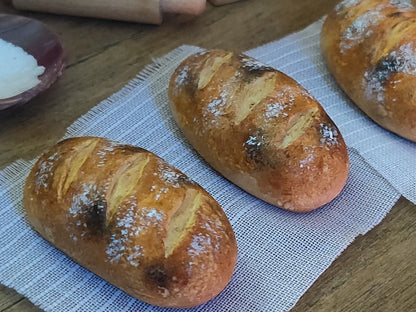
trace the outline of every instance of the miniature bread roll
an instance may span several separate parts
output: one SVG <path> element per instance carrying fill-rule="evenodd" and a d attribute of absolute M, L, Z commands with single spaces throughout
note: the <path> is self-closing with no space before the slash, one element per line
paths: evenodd
<path fill-rule="evenodd" d="M 31 224 L 43 237 L 83 266 L 132 296 L 154 305 L 179 308 L 195 306 L 204 303 L 217 295 L 229 282 L 236 263 L 237 247 L 233 230 L 225 214 L 217 202 L 196 183 L 155 155 L 143 149 L 95 137 L 82 137 L 64 140 L 38 159 L 27 179 L 24 192 L 24 207 Z"/>
<path fill-rule="evenodd" d="M 194 54 L 183 61 L 174 73 L 170 81 L 169 94 L 171 109 L 177 123 L 194 148 L 218 171 L 225 177 L 248 192 L 276 206 L 298 212 L 310 211 L 327 203 L 337 196 L 344 186 L 348 177 L 349 161 L 345 144 L 340 132 L 319 103 L 302 87 L 288 76 L 245 55 L 219 50 L 213 50 Z"/>
<path fill-rule="evenodd" d="M 416 141 L 416 10 L 410 0 L 346 0 L 339 3 L 329 15 L 323 25 L 321 41 L 323 54 L 329 69 L 341 87 L 357 106 L 379 125 L 409 140 Z"/>

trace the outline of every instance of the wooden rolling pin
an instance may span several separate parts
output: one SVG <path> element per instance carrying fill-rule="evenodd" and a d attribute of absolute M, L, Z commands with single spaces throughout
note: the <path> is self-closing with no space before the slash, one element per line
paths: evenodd
<path fill-rule="evenodd" d="M 205 8 L 206 0 L 12 0 L 13 5 L 17 9 L 68 15 L 91 17 L 154 24 L 161 24 L 163 20 L 163 13 L 174 13 L 196 15 L 202 13 Z"/>

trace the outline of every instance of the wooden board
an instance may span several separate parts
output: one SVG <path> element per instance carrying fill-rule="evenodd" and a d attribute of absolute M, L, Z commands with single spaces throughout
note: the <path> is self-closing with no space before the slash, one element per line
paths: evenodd
<path fill-rule="evenodd" d="M 66 128 L 98 103 L 120 89 L 155 58 L 162 56 L 171 50 L 183 44 L 197 45 L 206 48 L 220 48 L 238 51 L 244 51 L 280 38 L 294 31 L 300 30 L 326 14 L 337 0 L 242 0 L 230 5 L 215 7 L 209 4 L 205 12 L 199 17 L 190 17 L 167 15 L 163 24 L 159 26 L 33 13 L 24 13 L 23 15 L 35 18 L 45 23 L 60 36 L 68 55 L 68 65 L 64 75 L 54 86 L 24 107 L 0 112 L 0 170 L 18 158 L 31 159 L 58 141 L 65 133 Z M 292 311 L 416 311 L 416 207 L 402 198 L 381 224 L 364 236 L 357 238 L 303 296 Z M 17 311 L 41 311 L 25 298 L 9 288 L 0 286 L 0 311 L 6 312 Z M 0 12 L 15 12 L 7 0 L 0 0 Z"/>

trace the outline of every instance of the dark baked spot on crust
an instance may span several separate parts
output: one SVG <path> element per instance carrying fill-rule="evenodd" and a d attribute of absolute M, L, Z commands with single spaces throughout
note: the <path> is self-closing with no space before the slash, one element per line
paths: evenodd
<path fill-rule="evenodd" d="M 268 153 L 264 151 L 267 149 L 267 140 L 264 133 L 262 129 L 258 129 L 254 131 L 249 135 L 243 145 L 249 159 L 253 161 L 257 164 L 265 166 L 270 165 L 266 157 L 264 156 Z"/>
<path fill-rule="evenodd" d="M 104 194 L 100 194 L 100 191 L 94 186 L 84 186 L 77 194 L 73 196 L 73 200 L 67 216 L 69 225 L 67 229 L 70 233 L 70 237 L 76 241 L 79 239 L 87 239 L 96 238 L 101 239 L 103 235 L 104 235 L 110 231 L 106 221 L 107 203 Z"/>
<path fill-rule="evenodd" d="M 195 185 L 196 183 L 196 182 L 187 176 L 183 174 L 180 174 L 177 179 L 177 183 L 180 185 L 188 186 L 189 185 Z"/>
<path fill-rule="evenodd" d="M 94 201 L 87 209 L 86 218 L 86 222 L 91 234 L 94 235 L 102 235 L 106 230 L 106 217 L 107 203 L 105 199 L 100 199 Z"/>
<path fill-rule="evenodd" d="M 261 63 L 256 60 L 244 55 L 238 55 L 238 59 L 240 63 L 239 72 L 241 74 L 241 78 L 245 83 L 249 83 L 254 80 L 258 78 L 263 76 L 266 73 L 275 71 L 275 69 L 269 66 L 265 65 Z"/>
<path fill-rule="evenodd" d="M 181 86 L 182 89 L 183 87 L 183 91 L 181 91 L 181 94 L 189 94 L 187 95 L 191 98 L 194 98 L 197 93 L 197 91 L 200 89 L 198 88 L 199 74 L 198 76 L 194 75 L 191 71 L 187 74 L 189 75 L 186 79 L 186 83 L 183 83 Z"/>
<path fill-rule="evenodd" d="M 392 18 L 398 17 L 403 14 L 401 13 L 403 12 L 397 11 L 399 12 L 395 12 L 387 15 L 387 17 Z"/>
<path fill-rule="evenodd" d="M 137 146 L 135 146 L 126 144 L 124 145 L 119 145 L 118 148 L 124 152 L 128 152 L 133 154 L 137 153 L 141 153 L 146 152 L 145 150 Z"/>
<path fill-rule="evenodd" d="M 373 70 L 374 71 L 371 71 L 370 76 L 372 79 L 376 79 L 383 87 L 385 85 L 391 75 L 398 72 L 401 66 L 403 65 L 401 60 L 396 57 L 390 55 L 388 56 L 380 59 L 377 63 Z"/>
<path fill-rule="evenodd" d="M 155 284 L 159 287 L 167 288 L 167 287 L 170 282 L 170 278 L 163 267 L 159 265 L 155 265 L 148 268 L 147 267 L 146 273 L 146 277 L 150 283 Z"/>
<path fill-rule="evenodd" d="M 263 76 L 266 72 L 270 72 L 270 70 L 262 69 L 247 69 L 246 67 L 242 67 L 241 70 L 242 75 L 241 78 L 243 82 L 248 83 L 249 83 L 258 78 Z"/>
<path fill-rule="evenodd" d="M 396 57 L 388 56 L 389 57 L 382 58 L 377 64 L 374 71 L 378 72 L 378 76 L 382 77 L 384 83 L 385 83 L 390 75 L 395 73 L 399 71 L 399 68 L 403 65 L 401 61 Z"/>

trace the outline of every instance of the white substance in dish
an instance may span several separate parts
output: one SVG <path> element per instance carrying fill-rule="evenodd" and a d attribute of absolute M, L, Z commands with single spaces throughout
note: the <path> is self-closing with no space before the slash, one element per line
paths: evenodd
<path fill-rule="evenodd" d="M 39 77 L 46 69 L 42 66 L 38 66 L 36 59 L 21 48 L 1 39 L 0 40 L 0 99 L 10 98 L 26 91 L 34 87 L 40 83 Z"/>

